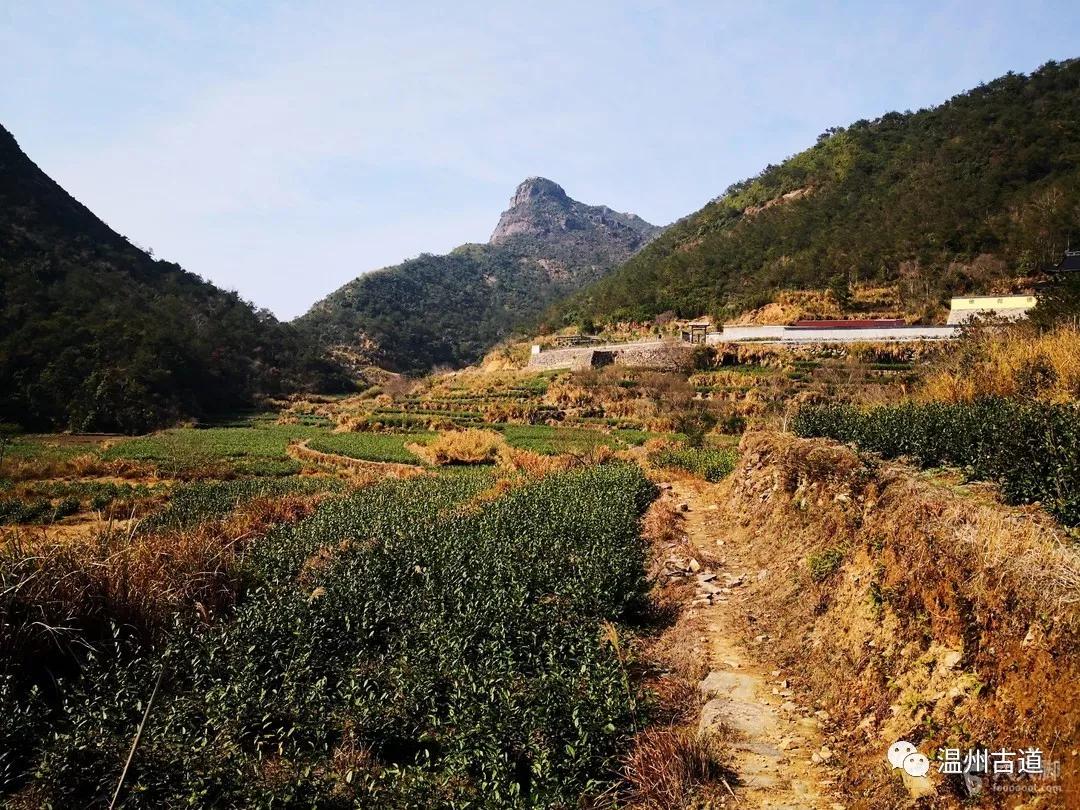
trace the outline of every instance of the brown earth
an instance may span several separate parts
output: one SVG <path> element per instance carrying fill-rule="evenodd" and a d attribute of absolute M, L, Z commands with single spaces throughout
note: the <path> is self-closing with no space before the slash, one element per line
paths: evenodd
<path fill-rule="evenodd" d="M 715 485 L 664 470 L 661 495 L 645 521 L 657 555 L 652 576 L 661 582 L 660 593 L 679 607 L 678 619 L 647 650 L 645 655 L 667 667 L 669 679 L 677 677 L 693 685 L 691 696 L 677 696 L 694 708 L 681 722 L 703 734 L 722 740 L 726 751 L 725 764 L 732 773 L 719 790 L 706 790 L 713 806 L 799 810 L 836 810 L 843 807 L 831 794 L 835 779 L 831 774 L 832 755 L 823 740 L 822 721 L 808 710 L 794 711 L 788 673 L 773 667 L 760 652 L 760 641 L 744 639 L 740 630 L 744 614 L 744 583 L 758 574 L 746 570 L 740 550 L 716 544 L 719 507 L 709 499 Z M 658 537 L 653 523 L 668 524 L 666 536 Z M 663 699 L 674 690 L 661 684 L 657 690 Z"/>
<path fill-rule="evenodd" d="M 665 500 L 681 518 L 681 535 L 668 544 L 668 568 L 685 583 L 682 599 L 692 603 L 669 633 L 703 682 L 701 725 L 734 734 L 732 767 L 742 783 L 734 789 L 741 807 L 953 808 L 962 807 L 1080 808 L 1080 557 L 1054 523 L 1036 508 L 1015 509 L 996 502 L 993 488 L 964 486 L 895 464 L 879 464 L 837 444 L 776 434 L 748 434 L 742 441 L 740 466 L 719 486 L 684 478 L 669 481 Z M 887 765 L 885 751 L 896 740 L 907 740 L 932 759 L 939 748 L 1041 749 L 1048 770 L 1059 762 L 1060 776 L 984 779 L 979 794 L 968 798 L 960 777 L 941 776 L 934 762 L 927 778 L 913 779 Z"/>

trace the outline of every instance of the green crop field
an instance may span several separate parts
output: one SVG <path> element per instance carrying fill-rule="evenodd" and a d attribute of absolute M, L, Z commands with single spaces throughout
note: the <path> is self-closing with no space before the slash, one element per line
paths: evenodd
<path fill-rule="evenodd" d="M 335 433 L 317 436 L 309 441 L 308 446 L 315 450 L 364 460 L 413 464 L 419 463 L 417 457 L 406 448 L 407 444 L 427 442 L 436 434 L 432 432 L 384 433 L 357 432 L 359 433 Z"/>
<path fill-rule="evenodd" d="M 178 610 L 175 620 L 147 636 L 67 607 L 68 633 L 80 632 L 83 643 L 58 650 L 41 628 L 61 606 L 45 604 L 32 625 L 24 590 L 10 587 L 0 598 L 0 612 L 19 623 L 18 633 L 4 637 L 7 666 L 0 670 L 0 792 L 30 785 L 37 800 L 54 807 L 89 806 L 109 797 L 154 683 L 160 684 L 129 773 L 124 807 L 198 806 L 413 807 L 571 807 L 597 799 L 616 779 L 630 736 L 648 720 L 647 705 L 630 680 L 624 659 L 601 631 L 606 622 L 632 620 L 644 589 L 644 547 L 637 520 L 655 493 L 637 466 L 614 464 L 547 476 L 474 509 L 465 505 L 492 481 L 486 469 L 455 470 L 408 481 L 389 481 L 324 501 L 311 516 L 273 531 L 236 562 L 244 587 L 232 612 L 208 626 L 189 610 Z M 193 496 L 187 520 L 215 515 L 235 492 Z M 28 559 L 7 561 L 8 571 L 59 578 L 64 572 Z M 52 683 L 47 673 L 78 660 L 84 674 Z"/>
<path fill-rule="evenodd" d="M 913 403 L 862 410 L 848 405 L 820 405 L 803 407 L 792 421 L 792 430 L 800 436 L 821 436 L 848 442 L 887 457 L 907 457 L 923 467 L 950 466 L 960 467 L 970 479 L 997 482 L 1006 501 L 1015 504 L 1040 503 L 1067 526 L 1080 525 L 1080 409 L 1074 404 L 1028 403 L 1003 399 L 988 398 L 968 404 Z"/>
<path fill-rule="evenodd" d="M 704 447 L 666 447 L 652 453 L 648 457 L 650 462 L 656 466 L 680 469 L 711 482 L 719 481 L 730 473 L 735 467 L 738 457 L 737 451 L 733 448 L 708 446 Z"/>
<path fill-rule="evenodd" d="M 14 435 L 4 447 L 3 458 L 6 463 L 26 460 L 60 462 L 88 453 L 98 454 L 102 436 L 71 436 L 47 434 Z M 0 478 L 4 474 L 0 468 Z"/>
<path fill-rule="evenodd" d="M 279 496 L 293 493 L 310 494 L 322 492 L 338 492 L 343 490 L 342 482 L 334 478 L 289 476 L 285 477 L 257 477 L 226 481 L 203 481 L 180 484 L 171 489 L 167 506 L 142 522 L 139 529 L 144 532 L 167 528 L 185 528 L 210 519 L 224 516 L 244 502 L 256 497 L 267 496 Z"/>
<path fill-rule="evenodd" d="M 117 442 L 102 453 L 104 459 L 126 459 L 152 462 L 167 471 L 217 462 L 225 464 L 240 474 L 265 475 L 288 475 L 299 471 L 300 465 L 288 457 L 286 449 L 293 442 L 325 435 L 326 429 L 310 425 L 287 425 L 264 424 L 248 427 L 178 428 Z"/>

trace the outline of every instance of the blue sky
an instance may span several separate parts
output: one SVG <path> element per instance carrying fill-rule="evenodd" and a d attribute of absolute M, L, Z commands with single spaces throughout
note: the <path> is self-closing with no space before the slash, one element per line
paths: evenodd
<path fill-rule="evenodd" d="M 888 112 L 929 106 L 1008 71 L 1029 72 L 1046 61 L 1080 56 L 1080 4 L 1073 2 L 737 3 L 715 2 L 305 3 L 191 2 L 7 3 L 0 12 L 0 119 L 39 166 L 119 232 L 287 319 L 361 272 L 487 237 L 518 182 L 531 174 L 552 178 L 578 200 L 634 212 L 661 225 L 693 211 L 737 181 L 806 147 L 827 127 Z"/>

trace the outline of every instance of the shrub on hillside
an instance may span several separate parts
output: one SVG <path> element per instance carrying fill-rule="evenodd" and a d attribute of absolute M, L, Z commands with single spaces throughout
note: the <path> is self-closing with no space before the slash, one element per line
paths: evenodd
<path fill-rule="evenodd" d="M 477 464 L 492 463 L 498 460 L 501 448 L 505 446 L 505 439 L 497 432 L 480 429 L 467 429 L 465 430 L 444 432 L 426 444 L 412 444 L 407 446 L 408 450 L 429 464 L 439 466 L 451 464 Z"/>
<path fill-rule="evenodd" d="M 681 469 L 711 482 L 719 481 L 728 475 L 734 468 L 738 459 L 737 451 L 731 448 L 673 446 L 666 445 L 649 452 L 648 461 L 655 466 Z"/>
<path fill-rule="evenodd" d="M 1065 525 L 1080 525 L 1080 408 L 1076 405 L 1054 405 L 985 398 L 971 403 L 909 403 L 863 411 L 848 405 L 819 405 L 802 407 L 792 420 L 791 429 L 799 436 L 833 438 L 888 457 L 908 456 L 922 467 L 953 466 L 964 468 L 969 478 L 999 483 L 1005 501 L 1014 504 L 1040 503 Z"/>

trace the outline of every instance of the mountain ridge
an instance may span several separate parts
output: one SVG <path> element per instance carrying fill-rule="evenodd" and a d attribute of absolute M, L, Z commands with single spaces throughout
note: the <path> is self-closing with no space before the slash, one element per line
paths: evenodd
<path fill-rule="evenodd" d="M 360 275 L 316 303 L 293 323 L 335 356 L 353 355 L 355 368 L 374 363 L 397 371 L 420 372 L 442 365 L 459 366 L 477 361 L 488 349 L 517 330 L 531 325 L 540 314 L 558 299 L 614 269 L 663 230 L 634 215 L 617 212 L 606 206 L 590 206 L 572 199 L 560 185 L 546 178 L 533 176 L 519 183 L 486 244 L 466 243 L 443 255 L 427 254 Z"/>
<path fill-rule="evenodd" d="M 616 271 L 559 303 L 545 318 L 549 328 L 590 321 L 601 323 L 648 320 L 668 311 L 685 318 L 707 314 L 722 321 L 769 304 L 783 291 L 835 289 L 841 299 L 849 296 L 856 284 L 888 286 L 896 291 L 896 308 L 914 321 L 939 316 L 950 295 L 1013 288 L 1057 262 L 1067 244 L 1080 242 L 1080 60 L 1048 63 L 1028 76 L 1010 73 L 926 110 L 891 113 L 825 131 L 811 147 L 732 186 L 699 210 L 678 220 Z"/>
<path fill-rule="evenodd" d="M 261 396 L 301 387 L 341 386 L 345 380 L 306 346 L 296 331 L 238 297 L 169 262 L 156 260 L 129 242 L 55 182 L 22 151 L 13 134 L 0 125 L 0 420 L 34 428 L 135 432 L 224 409 L 251 404 Z"/>
<path fill-rule="evenodd" d="M 521 182 L 516 189 L 508 209 L 503 212 L 489 240 L 489 244 L 504 244 L 521 234 L 546 235 L 562 232 L 567 234 L 588 224 L 614 230 L 625 229 L 636 234 L 638 238 L 630 237 L 627 241 L 639 247 L 662 231 L 663 227 L 655 226 L 634 214 L 618 212 L 605 205 L 593 206 L 578 202 L 569 197 L 560 185 L 544 177 L 532 176 Z"/>

